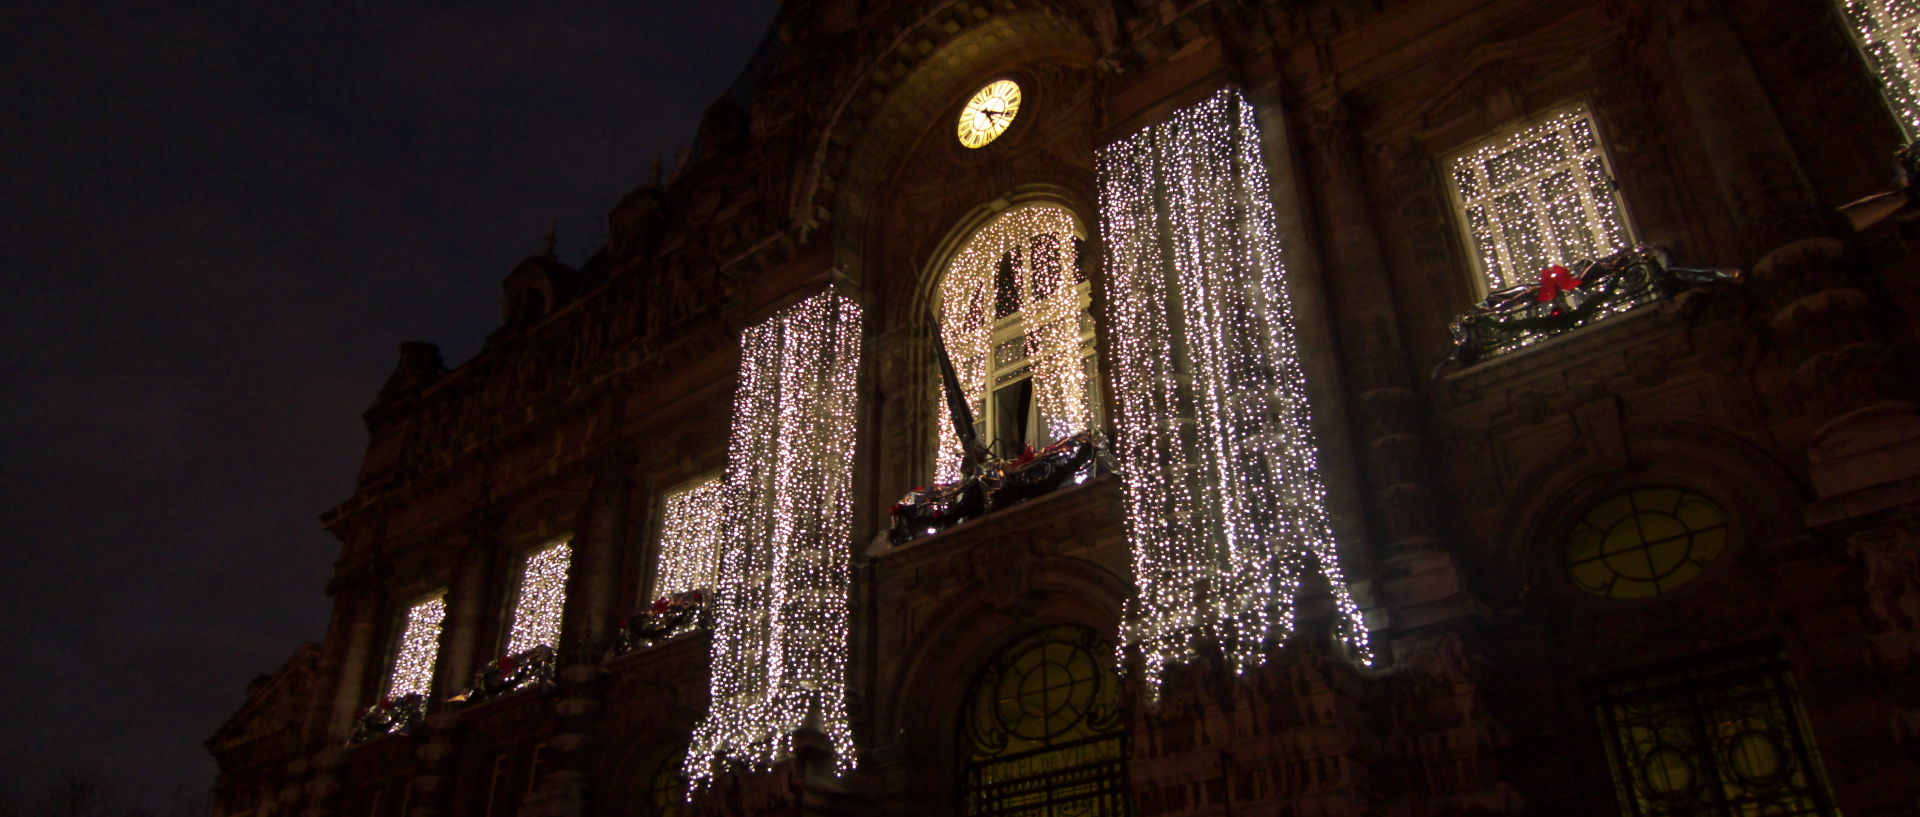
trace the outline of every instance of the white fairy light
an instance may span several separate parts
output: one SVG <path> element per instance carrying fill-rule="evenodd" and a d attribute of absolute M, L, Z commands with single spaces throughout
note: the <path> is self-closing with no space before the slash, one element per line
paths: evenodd
<path fill-rule="evenodd" d="M 1253 109 L 1236 90 L 1228 89 L 1100 151 L 1100 188 L 1115 402 L 1121 411 L 1115 440 L 1138 597 L 1129 606 L 1121 640 L 1143 657 L 1148 694 L 1156 697 L 1166 666 L 1191 660 L 1201 639 L 1216 641 L 1238 672 L 1261 664 L 1268 649 L 1292 633 L 1297 595 L 1311 560 L 1328 580 L 1337 603 L 1339 636 L 1365 664 L 1372 660 L 1367 633 L 1340 567 L 1317 466 L 1304 381 Z"/>
<path fill-rule="evenodd" d="M 653 592 L 655 598 L 696 590 L 711 589 L 722 543 L 726 493 L 724 481 L 716 476 L 667 494 L 663 503 L 663 515 Z"/>
<path fill-rule="evenodd" d="M 395 699 L 410 694 L 428 695 L 431 689 L 442 627 L 446 609 L 444 591 L 438 591 L 429 598 L 415 603 L 409 608 L 390 670 L 386 696 Z"/>
<path fill-rule="evenodd" d="M 852 519 L 851 491 L 862 311 L 855 302 L 830 290 L 794 305 L 744 332 L 725 483 L 728 500 L 715 597 L 709 710 L 694 732 L 685 766 L 691 788 L 713 778 L 732 760 L 762 770 L 791 754 L 793 733 L 807 726 L 827 735 L 842 773 L 853 768 L 855 756 L 845 703 Z"/>
<path fill-rule="evenodd" d="M 1003 261 L 1010 261 L 1019 285 L 1023 342 L 1032 366 L 1034 386 L 1049 442 L 1092 427 L 1092 421 L 1079 318 L 1084 312 L 1074 285 L 1075 238 L 1084 238 L 1084 230 L 1071 212 L 1053 204 L 1029 204 L 1007 210 L 974 232 L 946 266 L 939 288 L 938 321 L 959 380 L 976 417 L 981 417 L 990 386 L 996 317 L 997 276 Z M 948 418 L 944 395 L 936 390 L 932 416 L 938 419 L 934 482 L 943 483 L 959 479 L 963 451 Z"/>
<path fill-rule="evenodd" d="M 1920 139 L 1920 9 L 1913 0 L 1839 0 L 1839 4 L 1865 60 L 1879 78 L 1883 97 L 1896 116 L 1907 139 Z"/>
<path fill-rule="evenodd" d="M 567 542 L 560 540 L 526 556 L 516 596 L 512 623 L 505 654 L 516 655 L 539 646 L 557 646 L 561 630 L 571 549 Z"/>
<path fill-rule="evenodd" d="M 1574 105 L 1538 122 L 1500 136 L 1490 142 L 1452 158 L 1448 163 L 1448 179 L 1458 210 L 1490 290 L 1538 283 L 1543 269 L 1606 256 L 1632 243 L 1614 182 L 1592 120 L 1584 105 Z"/>

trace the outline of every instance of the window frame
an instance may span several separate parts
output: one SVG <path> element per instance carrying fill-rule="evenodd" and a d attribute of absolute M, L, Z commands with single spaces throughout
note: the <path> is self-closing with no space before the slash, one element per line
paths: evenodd
<path fill-rule="evenodd" d="M 998 392 L 1032 379 L 1032 353 L 1025 348 L 1024 303 L 1022 308 L 995 320 L 988 347 L 986 394 L 982 397 L 982 409 L 974 424 L 981 441 L 991 448 L 1000 442 L 996 434 L 1001 421 Z M 1098 367 L 1095 323 L 1092 319 L 1091 302 L 1091 281 L 1084 279 L 1072 285 L 1082 321 L 1080 329 L 1080 355 L 1087 379 L 1087 402 L 1094 426 L 1101 425 L 1102 416 L 1098 385 Z M 1020 441 L 1008 441 L 1020 445 L 1032 445 L 1039 449 L 1055 441 L 1047 439 L 1037 392 L 1029 390 L 1027 398 L 1028 419 Z M 1019 356 L 1002 365 L 997 354 L 1002 345 L 1014 342 L 1021 343 Z M 1019 456 L 1020 450 L 1001 447 L 995 454 L 1005 457 Z M 1085 236 L 1075 236 L 1085 242 Z"/>

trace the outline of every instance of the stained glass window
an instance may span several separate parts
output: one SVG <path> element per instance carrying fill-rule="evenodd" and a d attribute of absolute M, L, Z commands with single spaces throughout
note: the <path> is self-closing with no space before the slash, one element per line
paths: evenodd
<path fill-rule="evenodd" d="M 1715 502 L 1697 493 L 1665 487 L 1639 489 L 1610 497 L 1587 512 L 1569 534 L 1565 548 L 1566 567 L 1571 578 L 1583 589 L 1612 599 L 1649 598 L 1679 586 L 1698 576 L 1726 545 L 1726 516 Z"/>
<path fill-rule="evenodd" d="M 397 698 L 412 694 L 427 695 L 431 691 L 441 631 L 445 616 L 445 602 L 444 591 L 437 592 L 409 607 L 395 651 L 387 685 L 386 697 Z"/>
<path fill-rule="evenodd" d="M 510 633 L 504 653 L 514 655 L 541 646 L 557 646 L 565 603 L 567 578 L 571 553 L 570 545 L 564 541 L 551 544 L 526 556 L 516 596 Z"/>
<path fill-rule="evenodd" d="M 1773 653 L 1701 664 L 1679 670 L 1612 683 L 1601 689 L 1596 713 L 1604 734 L 1621 813 L 1627 817 L 1732 817 L 1739 814 L 1790 817 L 1837 815 L 1813 738 L 1784 659 Z"/>
<path fill-rule="evenodd" d="M 1840 0 L 1839 4 L 1865 60 L 1879 79 L 1883 97 L 1894 113 L 1908 139 L 1920 139 L 1920 95 L 1915 87 L 1920 81 L 1920 3 L 1915 0 Z"/>
<path fill-rule="evenodd" d="M 712 588 L 723 534 L 723 523 L 726 510 L 724 481 L 716 475 L 666 494 L 664 501 L 657 564 L 652 595 L 657 598 L 694 590 Z"/>
<path fill-rule="evenodd" d="M 1092 817 L 1132 814 L 1125 773 L 1128 754 L 1126 720 L 1119 708 L 1120 685 L 1110 666 L 1112 649 L 1083 627 L 1062 626 L 1039 631 L 1016 642 L 991 661 L 970 691 L 961 722 L 962 795 L 966 815 L 1020 815 L 1024 817 Z"/>
<path fill-rule="evenodd" d="M 1446 167 L 1451 191 L 1474 258 L 1489 290 L 1539 283 L 1540 273 L 1549 266 L 1602 257 L 1631 244 L 1631 236 L 1594 121 L 1584 105 L 1572 105 L 1533 123 L 1513 129 L 1451 158 Z"/>
<path fill-rule="evenodd" d="M 686 752 L 684 748 L 666 755 L 656 765 L 649 780 L 648 807 L 643 813 L 647 817 L 676 817 L 684 811 L 683 805 L 687 796 L 688 784 L 681 764 Z"/>

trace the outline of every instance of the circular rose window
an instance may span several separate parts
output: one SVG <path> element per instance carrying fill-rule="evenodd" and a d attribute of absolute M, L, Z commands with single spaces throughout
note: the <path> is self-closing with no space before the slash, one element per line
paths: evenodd
<path fill-rule="evenodd" d="M 1606 499 L 1587 512 L 1569 534 L 1565 549 L 1566 568 L 1573 581 L 1587 591 L 1610 598 L 1631 599 L 1654 597 L 1693 580 L 1724 548 L 1727 534 L 1725 514 L 1715 502 L 1699 494 L 1675 488 L 1641 488 Z"/>

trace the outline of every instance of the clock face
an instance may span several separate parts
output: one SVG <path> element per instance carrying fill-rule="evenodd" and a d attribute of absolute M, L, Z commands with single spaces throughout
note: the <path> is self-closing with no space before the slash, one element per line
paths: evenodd
<path fill-rule="evenodd" d="M 1006 130 L 1018 113 L 1022 98 L 1020 87 L 1011 80 L 999 80 L 985 86 L 975 93 L 960 113 L 957 130 L 958 140 L 967 148 L 980 148 L 993 141 Z"/>

